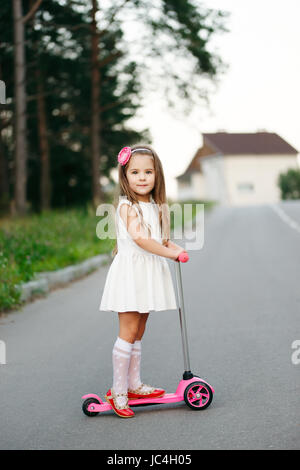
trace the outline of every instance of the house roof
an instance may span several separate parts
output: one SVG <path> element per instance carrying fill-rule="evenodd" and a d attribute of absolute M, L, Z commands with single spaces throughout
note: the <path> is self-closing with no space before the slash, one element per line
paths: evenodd
<path fill-rule="evenodd" d="M 191 173 L 198 172 L 202 173 L 201 162 L 201 157 L 207 156 L 211 154 L 215 154 L 216 150 L 212 147 L 208 145 L 204 142 L 202 147 L 198 149 L 184 173 L 176 177 L 176 179 L 180 179 L 183 181 L 184 179 L 188 179 L 188 178 Z"/>
<path fill-rule="evenodd" d="M 217 133 L 203 133 L 203 145 L 196 153 L 184 173 L 176 177 L 176 179 L 183 180 L 189 176 L 192 172 L 202 172 L 201 167 L 201 157 L 205 157 L 219 153 L 226 155 L 232 155 L 236 154 L 241 155 L 258 154 L 265 155 L 270 154 L 297 155 L 298 151 L 283 139 L 276 133 L 261 132 L 253 133 L 235 133 L 219 132 Z"/>
<path fill-rule="evenodd" d="M 204 142 L 212 146 L 215 150 L 224 154 L 296 154 L 299 152 L 277 134 L 275 133 L 262 132 L 252 133 L 235 133 L 219 132 L 217 133 L 204 133 L 203 136 Z"/>

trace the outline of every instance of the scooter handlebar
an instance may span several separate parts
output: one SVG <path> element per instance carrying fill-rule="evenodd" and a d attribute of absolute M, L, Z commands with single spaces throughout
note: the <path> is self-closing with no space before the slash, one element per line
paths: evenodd
<path fill-rule="evenodd" d="M 189 257 L 187 253 L 185 252 L 181 252 L 178 257 L 177 260 L 178 261 L 182 262 L 183 263 L 187 262 L 189 259 Z"/>

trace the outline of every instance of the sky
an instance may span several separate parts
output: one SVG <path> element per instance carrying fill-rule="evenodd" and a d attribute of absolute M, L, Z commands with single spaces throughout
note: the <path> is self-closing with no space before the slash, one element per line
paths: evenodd
<path fill-rule="evenodd" d="M 300 30 L 299 26 L 300 8 L 300 0 L 208 0 L 200 3 L 208 7 L 225 10 L 231 13 L 226 23 L 229 32 L 222 34 L 211 42 L 210 46 L 230 66 L 217 88 L 210 96 L 210 107 L 203 105 L 202 109 L 192 109 L 188 116 L 174 115 L 161 100 L 153 100 L 153 97 L 145 97 L 143 108 L 136 117 L 127 122 L 139 129 L 149 127 L 153 139 L 152 144 L 163 163 L 168 197 L 177 197 L 177 186 L 175 177 L 184 172 L 197 150 L 202 144 L 202 133 L 223 131 L 232 132 L 254 132 L 261 130 L 277 133 L 286 140 L 300 152 Z"/>

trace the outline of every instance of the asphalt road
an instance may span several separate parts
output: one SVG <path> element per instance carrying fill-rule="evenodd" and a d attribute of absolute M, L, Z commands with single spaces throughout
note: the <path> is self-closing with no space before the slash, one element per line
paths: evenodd
<path fill-rule="evenodd" d="M 250 449 L 300 449 L 300 366 L 291 362 L 293 340 L 300 339 L 300 232 L 292 227 L 269 205 L 238 208 L 216 208 L 205 220 L 205 238 L 202 250 L 190 252 L 191 259 L 182 269 L 192 370 L 212 384 L 215 389 L 214 400 L 208 409 L 200 412 L 191 410 L 184 404 L 135 408 L 135 418 L 121 421 L 112 411 L 88 419 L 81 411 L 81 396 L 87 393 L 104 394 L 111 385 L 112 375 L 111 351 L 118 332 L 117 313 L 99 312 L 98 307 L 108 266 L 104 267 L 85 278 L 24 306 L 20 311 L 0 316 L 0 339 L 6 343 L 7 364 L 0 367 L 0 449 L 7 449 Z M 182 376 L 183 364 L 178 316 L 177 311 L 151 312 L 143 341 L 142 380 L 173 392 Z M 300 202 L 279 203 L 280 208 L 300 225 Z M 172 261 L 170 265 L 174 277 Z"/>

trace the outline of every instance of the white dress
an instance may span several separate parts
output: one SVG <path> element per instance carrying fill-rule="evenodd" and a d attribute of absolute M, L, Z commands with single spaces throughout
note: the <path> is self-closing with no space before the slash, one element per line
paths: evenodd
<path fill-rule="evenodd" d="M 104 311 L 114 311 L 118 312 L 137 311 L 141 313 L 145 313 L 151 311 L 156 311 L 177 309 L 175 294 L 171 275 L 168 263 L 166 258 L 149 252 L 138 246 L 128 232 L 125 223 L 119 213 L 122 204 L 133 205 L 125 196 L 120 196 L 118 205 L 115 217 L 118 251 L 111 264 L 106 278 L 99 310 Z M 151 195 L 151 203 L 139 202 L 145 222 L 151 225 L 151 237 L 162 244 L 161 232 L 159 222 L 159 217 L 158 208 Z"/>

